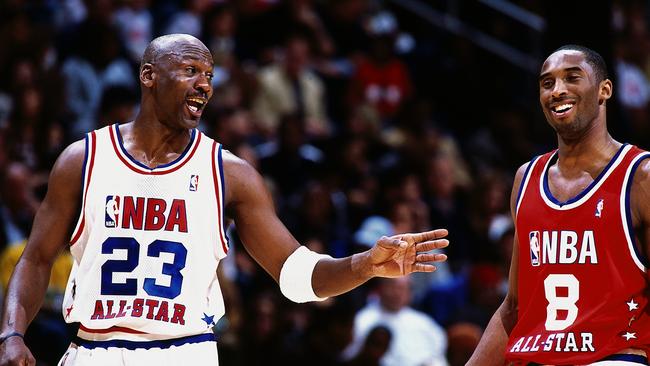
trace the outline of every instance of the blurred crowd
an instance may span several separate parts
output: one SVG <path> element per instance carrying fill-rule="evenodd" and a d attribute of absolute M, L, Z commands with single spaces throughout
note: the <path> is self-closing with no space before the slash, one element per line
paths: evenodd
<path fill-rule="evenodd" d="M 33 218 L 47 188 L 48 173 L 61 150 L 90 130 L 110 124 L 131 121 L 139 107 L 138 65 L 145 46 L 158 35 L 184 32 L 200 38 L 212 52 L 215 63 L 214 92 L 199 128 L 259 170 L 273 195 L 279 216 L 300 242 L 317 251 L 340 257 L 364 250 L 381 236 L 439 228 L 449 229 L 448 261 L 432 274 L 415 274 L 405 279 L 375 279 L 346 295 L 318 303 L 296 305 L 283 298 L 276 283 L 246 254 L 232 225 L 229 230 L 230 252 L 219 268 L 227 311 L 216 327 L 221 365 L 463 365 L 475 347 L 488 320 L 505 295 L 514 230 L 509 211 L 510 184 L 518 166 L 555 146 L 553 131 L 545 124 L 537 102 L 537 75 L 518 68 L 475 46 L 470 40 L 447 33 L 392 2 L 376 0 L 9 0 L 0 2 L 0 288 L 5 287 L 30 231 Z M 647 1 L 613 1 L 610 26 L 615 36 L 610 67 L 615 84 L 616 138 L 650 148 L 650 44 Z M 66 251 L 56 264 L 44 306 L 25 337 L 41 365 L 55 365 L 74 332 L 62 322 L 60 303 L 71 261 Z M 482 19 L 489 32 L 514 44 L 529 44 L 523 31 L 508 30 L 506 19 Z M 543 13 L 541 2 L 528 2 L 529 10 Z"/>

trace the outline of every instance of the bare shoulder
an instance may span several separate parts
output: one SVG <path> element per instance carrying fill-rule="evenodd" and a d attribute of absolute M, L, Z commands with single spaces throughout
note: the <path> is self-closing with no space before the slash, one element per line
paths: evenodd
<path fill-rule="evenodd" d="M 631 190 L 631 196 L 633 208 L 638 208 L 645 217 L 650 217 L 650 158 L 647 158 L 642 161 L 634 173 Z"/>
<path fill-rule="evenodd" d="M 523 180 L 526 172 L 531 163 L 532 162 L 526 162 L 518 168 L 514 178 L 511 193 L 510 206 L 511 204 L 511 211 L 514 215 L 515 210 L 516 202 L 521 186 Z"/>
<path fill-rule="evenodd" d="M 238 157 L 227 150 L 223 150 L 223 170 L 225 178 L 226 196 L 226 201 L 228 205 L 245 200 L 249 197 L 253 197 L 262 194 L 266 193 L 266 189 L 263 180 L 261 176 L 254 167 L 244 160 Z"/>
<path fill-rule="evenodd" d="M 650 158 L 645 158 L 647 159 L 642 160 L 640 164 L 635 173 L 634 180 L 634 184 L 639 184 L 648 185 L 650 182 Z"/>
<path fill-rule="evenodd" d="M 86 156 L 86 145 L 85 140 L 79 140 L 69 145 L 62 153 L 61 153 L 56 162 L 53 168 L 53 171 L 72 172 L 79 170 L 80 175 L 84 164 Z"/>

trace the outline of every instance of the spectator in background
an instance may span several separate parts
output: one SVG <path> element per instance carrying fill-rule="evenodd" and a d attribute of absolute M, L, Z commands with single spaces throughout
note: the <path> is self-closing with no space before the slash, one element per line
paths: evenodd
<path fill-rule="evenodd" d="M 0 212 L 1 222 L 4 228 L 5 237 L 4 242 L 9 245 L 21 242 L 26 239 L 30 232 L 35 213 L 40 204 L 40 199 L 36 196 L 34 188 L 34 173 L 28 166 L 23 163 L 14 160 L 7 166 L 5 174 L 2 178 L 0 186 L 1 191 Z"/>
<path fill-rule="evenodd" d="M 79 138 L 86 132 L 95 128 L 103 92 L 108 86 L 122 86 L 135 90 L 137 84 L 130 63 L 122 54 L 122 46 L 114 28 L 110 25 L 89 19 L 79 27 L 75 43 L 76 47 L 76 53 L 66 60 L 62 67 L 62 72 L 65 79 L 66 105 L 70 123 L 70 129 L 73 133 L 73 138 Z"/>
<path fill-rule="evenodd" d="M 454 246 L 449 248 L 448 253 L 450 255 L 449 264 L 454 273 L 460 271 L 469 264 L 473 242 L 468 237 L 466 233 L 469 223 L 467 219 L 467 215 L 464 191 L 457 182 L 455 160 L 445 153 L 438 153 L 428 158 L 428 167 L 425 174 L 425 194 L 427 203 L 430 210 L 430 226 L 443 225 L 450 228 L 450 236 L 453 237 Z"/>
<path fill-rule="evenodd" d="M 309 70 L 310 58 L 310 44 L 308 38 L 300 33 L 293 33 L 285 40 L 284 56 L 282 60 L 260 70 L 258 74 L 259 86 L 259 91 L 253 103 L 253 111 L 257 124 L 263 135 L 270 137 L 274 136 L 283 115 L 292 114 L 304 121 L 306 134 L 320 139 L 329 135 L 332 131 L 325 113 L 325 93 L 322 82 L 314 73 Z"/>
<path fill-rule="evenodd" d="M 615 48 L 615 71 L 618 82 L 615 95 L 623 108 L 624 114 L 627 119 L 629 131 L 633 137 L 632 143 L 648 144 L 649 140 L 650 130 L 648 123 L 650 116 L 650 82 L 644 69 L 650 60 L 648 52 L 648 33 L 644 26 L 637 26 L 638 22 L 632 22 L 623 29 Z"/>
<path fill-rule="evenodd" d="M 203 37 L 212 54 L 214 61 L 214 70 L 213 87 L 217 88 L 230 80 L 238 67 L 235 53 L 237 45 L 236 33 L 238 25 L 238 19 L 233 7 L 227 4 L 218 4 L 211 7 L 204 16 L 204 20 Z"/>
<path fill-rule="evenodd" d="M 377 290 L 377 300 L 372 300 L 355 315 L 354 336 L 353 343 L 346 349 L 345 354 L 349 359 L 357 355 L 371 330 L 378 325 L 383 325 L 390 330 L 392 337 L 387 353 L 382 357 L 380 364 L 384 366 L 439 366 L 448 365 L 445 356 L 447 345 L 447 338 L 444 329 L 440 326 L 427 315 L 414 309 L 409 306 L 411 299 L 409 277 L 376 280 Z"/>
<path fill-rule="evenodd" d="M 389 13 L 383 12 L 370 19 L 367 28 L 370 38 L 370 46 L 367 54 L 359 60 L 356 66 L 356 71 L 352 77 L 349 88 L 349 105 L 353 106 L 362 103 L 368 103 L 377 109 L 384 123 L 390 122 L 400 109 L 405 101 L 409 99 L 413 93 L 411 80 L 406 64 L 397 57 L 394 52 L 395 31 L 397 26 L 395 18 Z"/>
<path fill-rule="evenodd" d="M 388 350 L 392 339 L 392 335 L 389 329 L 384 326 L 378 325 L 370 330 L 365 340 L 361 349 L 356 356 L 344 364 L 346 366 L 379 366 L 382 358 Z"/>
<path fill-rule="evenodd" d="M 192 35 L 196 37 L 200 37 L 203 31 L 202 16 L 210 6 L 211 0 L 182 0 L 183 5 L 182 9 L 174 14 L 165 28 L 164 34 L 171 34 L 180 33 Z"/>
<path fill-rule="evenodd" d="M 322 166 L 323 152 L 307 142 L 305 127 L 303 120 L 299 115 L 286 115 L 281 117 L 277 138 L 277 143 L 274 141 L 258 146 L 257 150 L 259 154 L 262 174 L 271 178 L 276 183 L 284 200 L 288 199 L 292 194 L 300 191 L 315 174 L 318 167 Z"/>
<path fill-rule="evenodd" d="M 136 93 L 130 88 L 122 86 L 109 86 L 104 91 L 102 95 L 99 107 L 99 112 L 97 121 L 99 127 L 107 126 L 114 123 L 122 123 L 132 120 L 135 116 L 136 109 L 139 103 Z"/>
<path fill-rule="evenodd" d="M 448 344 L 447 357 L 450 366 L 464 366 L 470 358 L 479 341 L 482 334 L 482 328 L 475 324 L 465 322 L 461 322 L 450 325 L 447 329 Z"/>
<path fill-rule="evenodd" d="M 122 42 L 126 49 L 130 62 L 134 65 L 138 65 L 146 47 L 153 38 L 153 18 L 149 8 L 151 0 L 126 0 L 121 7 L 117 9 L 113 15 L 113 22 L 116 28 L 120 33 Z"/>

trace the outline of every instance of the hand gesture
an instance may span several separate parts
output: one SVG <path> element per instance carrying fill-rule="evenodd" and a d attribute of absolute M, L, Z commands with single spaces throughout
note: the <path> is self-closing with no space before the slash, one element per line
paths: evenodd
<path fill-rule="evenodd" d="M 35 359 L 25 344 L 22 338 L 18 337 L 12 337 L 5 340 L 0 346 L 0 366 L 35 366 Z"/>
<path fill-rule="evenodd" d="M 427 253 L 432 250 L 446 247 L 450 242 L 446 239 L 442 239 L 449 233 L 444 229 L 439 229 L 426 232 L 410 234 L 401 234 L 388 237 L 384 236 L 380 238 L 369 252 L 369 260 L 372 267 L 373 276 L 386 277 L 399 277 L 414 272 L 433 272 L 437 268 L 430 262 L 439 262 L 447 260 L 447 256 L 443 254 Z"/>

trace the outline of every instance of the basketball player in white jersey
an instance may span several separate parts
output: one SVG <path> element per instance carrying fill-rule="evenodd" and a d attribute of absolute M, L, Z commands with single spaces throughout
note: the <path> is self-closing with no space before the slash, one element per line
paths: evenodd
<path fill-rule="evenodd" d="M 142 92 L 141 109 L 133 122 L 109 126 L 89 133 L 85 139 L 71 145 L 61 154 L 51 173 L 47 195 L 37 214 L 27 246 L 13 274 L 7 293 L 0 333 L 0 365 L 34 365 L 35 361 L 22 338 L 42 302 L 53 262 L 58 252 L 68 244 L 74 259 L 62 311 L 66 321 L 79 324 L 78 335 L 59 365 L 146 365 L 217 364 L 217 346 L 211 328 L 225 310 L 216 277 L 217 264 L 228 250 L 223 224 L 226 215 L 233 219 L 243 243 L 250 254 L 278 283 L 285 296 L 296 302 L 317 301 L 349 291 L 375 276 L 390 277 L 435 270 L 434 262 L 447 259 L 443 254 L 424 253 L 448 245 L 445 229 L 422 233 L 383 237 L 369 251 L 338 259 L 315 253 L 300 245 L 275 215 L 273 203 L 259 174 L 248 164 L 234 156 L 196 129 L 203 110 L 212 94 L 211 84 L 213 63 L 209 50 L 196 38 L 186 35 L 169 35 L 154 39 L 144 52 L 139 74 Z"/>

